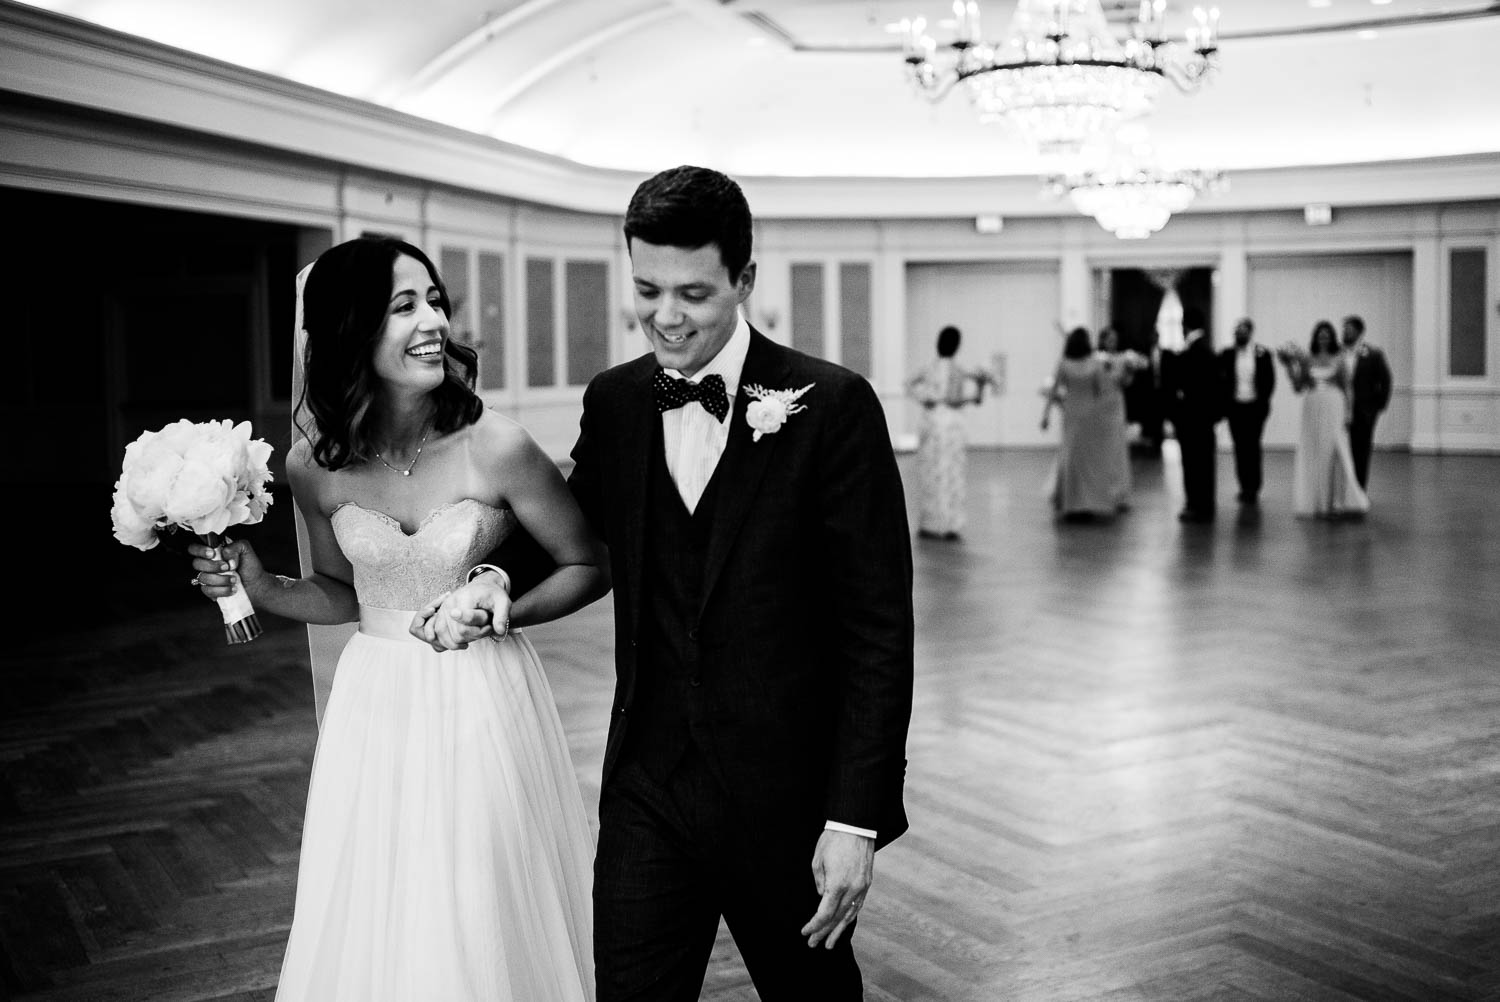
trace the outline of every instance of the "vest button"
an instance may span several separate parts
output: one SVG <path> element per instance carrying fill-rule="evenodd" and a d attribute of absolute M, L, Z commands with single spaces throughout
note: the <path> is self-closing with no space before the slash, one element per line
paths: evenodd
<path fill-rule="evenodd" d="M 690 686 L 695 687 L 699 687 L 701 684 L 701 678 L 697 674 L 690 676 L 689 681 Z"/>
<path fill-rule="evenodd" d="M 698 632 L 697 628 L 692 628 L 688 630 L 687 635 L 690 640 L 695 641 L 698 639 Z"/>

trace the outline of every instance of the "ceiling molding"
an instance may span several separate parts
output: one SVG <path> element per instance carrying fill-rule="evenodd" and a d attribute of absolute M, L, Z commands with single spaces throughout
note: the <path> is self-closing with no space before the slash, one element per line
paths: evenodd
<path fill-rule="evenodd" d="M 617 37 L 633 33 L 677 13 L 671 6 L 642 11 L 593 31 L 534 65 L 499 89 L 484 118 L 487 129 L 494 129 L 497 118 L 510 103 L 561 68 L 579 59 Z"/>
<path fill-rule="evenodd" d="M 437 82 L 504 31 L 509 30 L 564 0 L 527 0 L 522 3 L 487 20 L 484 25 L 454 43 L 434 57 L 405 81 L 388 90 L 379 102 L 392 106 Z"/>
<path fill-rule="evenodd" d="M 1500 2 L 1494 2 L 1482 9 L 1451 11 L 1437 11 L 1404 15 L 1393 15 L 1332 23 L 1310 25 L 1293 28 L 1240 31 L 1220 31 L 1220 42 L 1242 40 L 1282 39 L 1339 33 L 1416 27 L 1486 18 L 1500 17 Z"/>
<path fill-rule="evenodd" d="M 1500 17 L 1500 0 L 1482 8 L 1453 11 L 1434 11 L 1409 14 L 1397 14 L 1352 20 L 1291 27 L 1239 31 L 1225 30 L 1219 33 L 1220 42 L 1285 39 L 1374 30 L 1398 29 Z M 766 34 L 775 38 L 794 52 L 809 54 L 902 54 L 901 43 L 830 45 L 809 44 L 799 41 L 795 34 L 774 18 L 761 11 L 744 11 L 739 16 Z"/>

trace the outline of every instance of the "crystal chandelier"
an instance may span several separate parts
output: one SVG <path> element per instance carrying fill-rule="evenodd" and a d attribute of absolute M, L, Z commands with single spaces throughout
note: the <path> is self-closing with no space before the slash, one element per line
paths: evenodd
<path fill-rule="evenodd" d="M 1185 210 L 1202 190 L 1220 191 L 1228 186 L 1223 173 L 1217 170 L 1187 169 L 1167 170 L 1145 160 L 1143 148 L 1137 147 L 1134 158 L 1117 157 L 1104 167 L 1049 179 L 1048 186 L 1055 195 L 1067 194 L 1079 211 L 1094 218 L 1102 227 L 1121 239 L 1144 239 L 1163 228 L 1173 214 Z"/>
<path fill-rule="evenodd" d="M 1089 136 L 1105 134 L 1124 121 L 1151 111 L 1164 78 L 1186 93 L 1199 87 L 1217 66 L 1219 10 L 1195 8 L 1196 27 L 1187 30 L 1185 46 L 1165 38 L 1165 0 L 1142 0 L 1130 37 L 1121 42 L 1110 32 L 1099 0 L 1020 0 L 1003 39 L 992 44 L 981 39 L 979 6 L 975 0 L 953 0 L 956 34 L 941 56 L 923 18 L 900 21 L 905 62 L 917 91 L 936 102 L 961 83 L 967 90 L 983 122 L 1004 121 L 1044 154 L 1075 152 Z"/>

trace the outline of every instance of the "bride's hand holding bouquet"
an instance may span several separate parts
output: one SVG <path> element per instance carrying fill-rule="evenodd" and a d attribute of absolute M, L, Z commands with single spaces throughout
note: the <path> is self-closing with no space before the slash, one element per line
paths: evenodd
<path fill-rule="evenodd" d="M 1286 367 L 1294 389 L 1303 389 L 1310 382 L 1309 371 L 1309 359 L 1304 349 L 1294 341 L 1287 341 L 1275 350 L 1275 355 Z"/>
<path fill-rule="evenodd" d="M 214 421 L 195 423 L 181 419 L 156 432 L 145 432 L 126 448 L 121 476 L 115 487 L 111 516 L 118 541 L 145 551 L 156 547 L 163 536 L 184 532 L 196 535 L 200 543 L 188 548 L 200 573 L 193 581 L 219 603 L 229 643 L 247 643 L 262 631 L 253 607 L 239 581 L 243 577 L 258 579 L 263 573 L 253 553 L 244 543 L 227 543 L 223 533 L 232 526 L 259 523 L 273 499 L 268 487 L 272 477 L 267 465 L 273 448 L 262 440 L 252 439 L 249 422 Z M 215 575 L 212 581 L 202 576 L 205 571 Z"/>

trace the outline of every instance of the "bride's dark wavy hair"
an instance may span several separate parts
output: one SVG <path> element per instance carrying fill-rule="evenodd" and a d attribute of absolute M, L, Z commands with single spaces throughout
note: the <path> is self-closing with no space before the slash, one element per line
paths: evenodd
<path fill-rule="evenodd" d="M 403 254 L 423 264 L 438 292 L 440 309 L 451 319 L 451 301 L 435 266 L 422 250 L 403 241 L 385 237 L 361 237 L 334 246 L 316 259 L 303 287 L 303 327 L 307 334 L 303 357 L 304 388 L 298 404 L 298 427 L 311 439 L 314 462 L 333 471 L 375 457 L 376 447 L 372 439 L 379 378 L 373 367 L 374 348 L 388 316 L 397 258 Z M 450 338 L 445 341 L 444 382 L 432 392 L 436 405 L 432 431 L 441 435 L 475 423 L 483 413 L 484 405 L 474 388 L 477 371 L 477 351 Z M 301 421 L 310 414 L 316 434 L 311 434 Z"/>
<path fill-rule="evenodd" d="M 1338 334 L 1331 322 L 1326 320 L 1320 320 L 1314 326 L 1309 341 L 1308 354 L 1312 355 L 1319 352 L 1320 335 L 1327 333 L 1330 347 L 1330 353 L 1337 354 L 1340 350 L 1340 344 Z"/>

